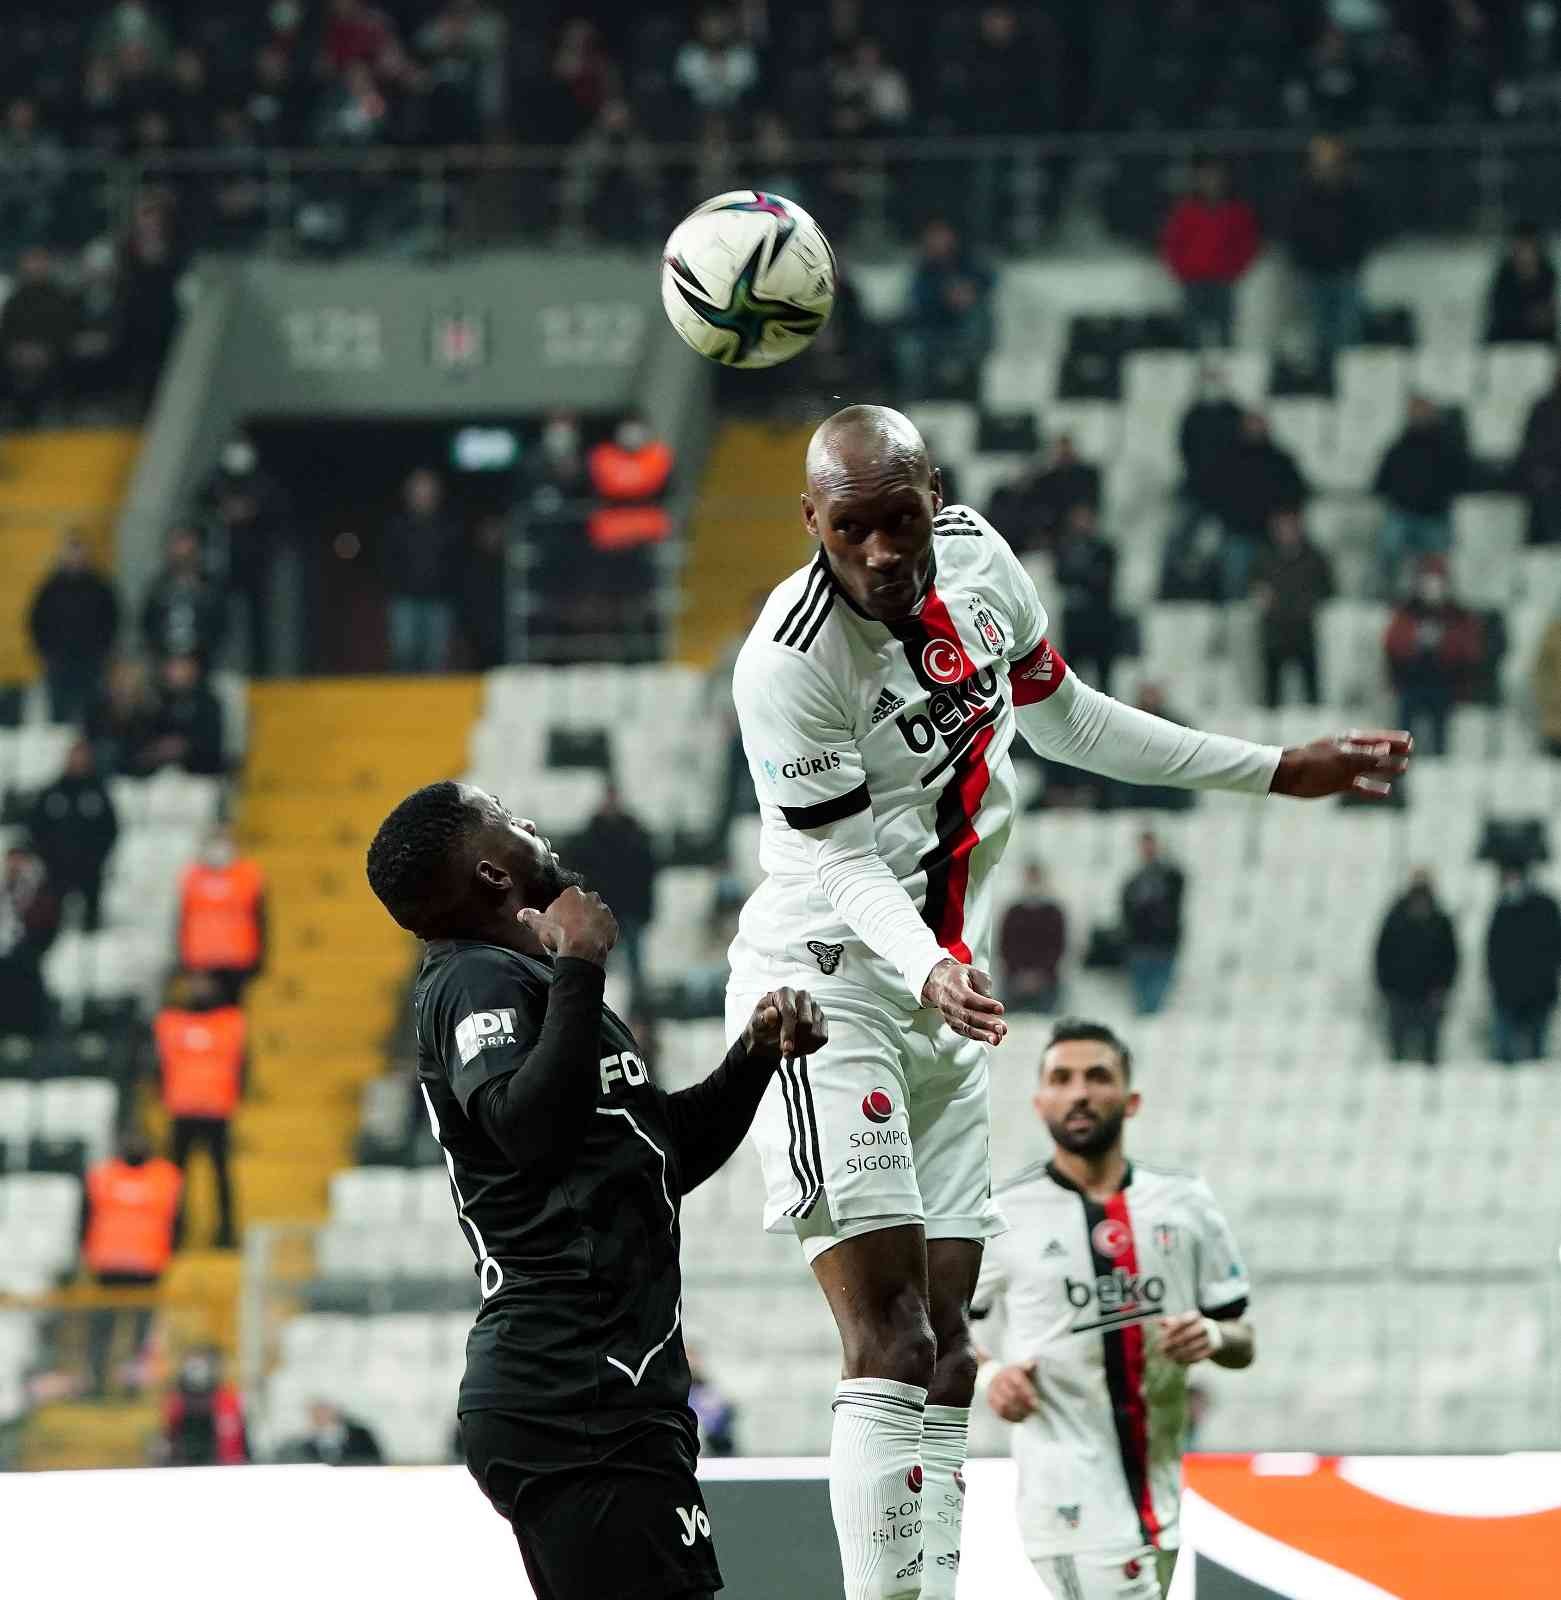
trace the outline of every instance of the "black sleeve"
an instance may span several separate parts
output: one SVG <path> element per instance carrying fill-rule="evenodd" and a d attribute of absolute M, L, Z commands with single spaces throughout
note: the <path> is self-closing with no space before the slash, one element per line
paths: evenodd
<path fill-rule="evenodd" d="M 549 1184 L 572 1165 L 598 1098 L 598 1052 L 605 973 L 601 965 L 567 956 L 558 960 L 540 1028 L 528 1050 L 510 1042 L 467 1084 L 457 1071 L 454 1086 L 463 1108 L 526 1177 Z"/>
<path fill-rule="evenodd" d="M 749 1054 L 740 1039 L 732 1045 L 721 1064 L 699 1084 L 671 1093 L 659 1091 L 676 1155 L 682 1194 L 690 1192 L 726 1164 L 747 1132 L 779 1060 L 779 1055 Z"/>

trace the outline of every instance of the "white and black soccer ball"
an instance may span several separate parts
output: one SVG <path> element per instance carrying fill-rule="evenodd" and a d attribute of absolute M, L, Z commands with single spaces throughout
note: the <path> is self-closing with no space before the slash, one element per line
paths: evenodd
<path fill-rule="evenodd" d="M 805 349 L 827 322 L 836 294 L 836 262 L 825 234 L 805 210 L 779 195 L 741 189 L 719 195 L 696 207 L 672 232 L 664 249 L 661 280 L 663 306 L 678 335 L 700 355 L 729 366 L 764 369 L 790 359 Z"/>

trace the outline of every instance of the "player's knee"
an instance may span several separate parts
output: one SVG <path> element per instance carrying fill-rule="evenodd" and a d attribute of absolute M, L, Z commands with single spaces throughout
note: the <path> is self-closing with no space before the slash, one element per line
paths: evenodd
<path fill-rule="evenodd" d="M 846 1377 L 878 1377 L 923 1388 L 931 1388 L 937 1354 L 936 1343 L 925 1303 L 917 1291 L 909 1287 L 893 1292 L 881 1302 L 865 1309 L 847 1332 L 844 1351 Z"/>
<path fill-rule="evenodd" d="M 940 1334 L 937 1343 L 934 1378 L 928 1399 L 935 1404 L 968 1406 L 974 1393 L 978 1361 L 968 1327 L 962 1322 L 953 1334 Z"/>

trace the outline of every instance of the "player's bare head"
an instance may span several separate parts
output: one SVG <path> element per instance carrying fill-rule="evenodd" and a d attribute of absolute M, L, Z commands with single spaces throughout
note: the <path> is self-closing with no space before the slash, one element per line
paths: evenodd
<path fill-rule="evenodd" d="M 1094 1157 L 1108 1152 L 1121 1141 L 1123 1121 L 1137 1113 L 1140 1097 L 1131 1087 L 1132 1055 L 1126 1044 L 1109 1026 L 1080 1018 L 1059 1019 L 1043 1053 L 1034 1105 L 1059 1149 Z"/>
<path fill-rule="evenodd" d="M 801 502 L 808 532 L 821 541 L 834 576 L 850 598 L 867 615 L 888 620 L 909 613 L 919 599 L 930 572 L 933 518 L 942 503 L 939 479 L 920 433 L 904 414 L 883 406 L 855 405 L 835 413 L 820 425 L 809 442 L 805 466 L 807 487 Z"/>
<path fill-rule="evenodd" d="M 503 943 L 519 908 L 544 906 L 578 876 L 567 872 L 531 822 L 516 818 L 496 797 L 471 785 L 442 780 L 409 794 L 383 821 L 367 853 L 369 885 L 397 923 L 422 938 L 488 938 Z"/>

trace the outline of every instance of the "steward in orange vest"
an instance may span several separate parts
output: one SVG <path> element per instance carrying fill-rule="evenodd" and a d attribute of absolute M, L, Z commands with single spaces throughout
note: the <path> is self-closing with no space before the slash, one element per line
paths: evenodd
<path fill-rule="evenodd" d="M 233 1248 L 236 1238 L 229 1166 L 229 1122 L 242 1093 L 247 1051 L 247 1022 L 240 1007 L 226 1002 L 215 976 L 197 972 L 187 977 L 185 1006 L 170 1006 L 157 1015 L 153 1027 L 161 1081 L 163 1106 L 171 1121 L 173 1160 L 183 1172 L 196 1145 L 207 1148 L 215 1173 L 219 1208 L 218 1248 Z"/>
<path fill-rule="evenodd" d="M 179 945 L 181 965 L 188 971 L 212 973 L 221 979 L 235 1000 L 246 982 L 262 968 L 265 952 L 264 878 L 258 863 L 239 857 L 230 832 L 219 830 L 208 840 L 200 860 L 186 869 L 181 880 Z"/>
<path fill-rule="evenodd" d="M 179 1169 L 165 1158 L 150 1158 L 144 1139 L 127 1139 L 120 1155 L 93 1165 L 85 1179 L 86 1226 L 83 1260 L 101 1284 L 149 1284 L 159 1279 L 172 1253 L 183 1183 Z"/>
<path fill-rule="evenodd" d="M 605 441 L 590 450 L 587 464 L 594 494 L 601 503 L 589 518 L 588 535 L 592 546 L 599 551 L 620 550 L 663 541 L 671 530 L 671 520 L 663 504 L 675 461 L 670 446 L 651 436 L 644 422 L 632 417 L 621 423 L 612 441 Z"/>

